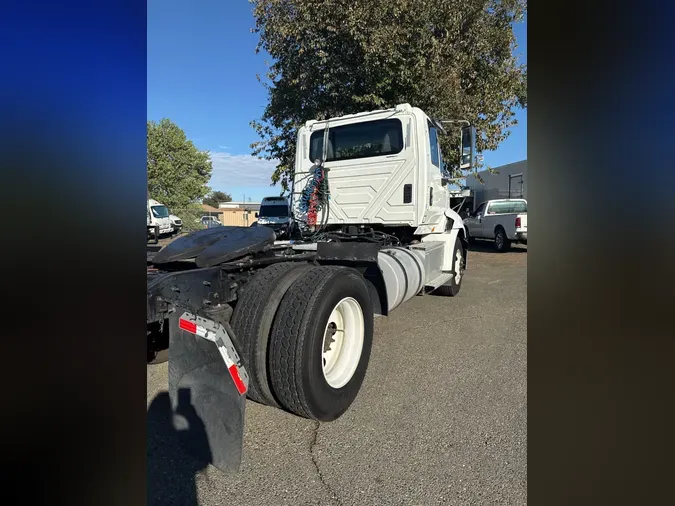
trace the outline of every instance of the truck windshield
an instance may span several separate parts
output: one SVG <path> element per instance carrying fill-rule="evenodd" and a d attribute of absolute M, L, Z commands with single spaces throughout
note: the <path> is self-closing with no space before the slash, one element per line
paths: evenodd
<path fill-rule="evenodd" d="M 520 213 L 527 213 L 527 201 L 506 201 L 502 202 L 491 202 L 488 208 L 487 214 L 497 214 Z"/>
<path fill-rule="evenodd" d="M 289 209 L 287 205 L 265 205 L 260 207 L 259 213 L 259 217 L 265 218 L 274 217 L 289 217 Z"/>
<path fill-rule="evenodd" d="M 327 155 L 327 161 L 354 159 L 395 154 L 401 152 L 403 148 L 403 141 L 402 122 L 397 119 L 383 119 L 329 128 Z M 311 162 L 321 158 L 323 154 L 323 145 L 324 129 L 313 132 L 310 139 L 310 151 L 309 155 Z"/>
<path fill-rule="evenodd" d="M 164 218 L 169 217 L 169 211 L 167 207 L 162 205 L 163 206 L 153 206 L 151 207 L 152 213 L 155 218 Z"/>

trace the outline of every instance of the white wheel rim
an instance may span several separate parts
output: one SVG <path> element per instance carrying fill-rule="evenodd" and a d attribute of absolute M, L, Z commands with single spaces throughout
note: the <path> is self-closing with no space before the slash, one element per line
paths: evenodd
<path fill-rule="evenodd" d="M 365 326 L 363 312 L 360 305 L 354 298 L 346 297 L 336 305 L 330 315 L 324 331 L 322 346 L 322 368 L 325 380 L 332 388 L 339 389 L 348 383 L 353 376 L 359 364 L 363 347 L 365 332 Z"/>
<path fill-rule="evenodd" d="M 455 283 L 458 284 L 460 283 L 462 276 L 463 258 L 461 250 L 459 247 L 456 251 L 455 260 Z"/>

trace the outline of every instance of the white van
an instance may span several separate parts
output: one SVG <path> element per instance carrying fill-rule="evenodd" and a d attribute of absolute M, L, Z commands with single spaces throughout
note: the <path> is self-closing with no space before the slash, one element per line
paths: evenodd
<path fill-rule="evenodd" d="M 155 200 L 149 199 L 147 202 L 147 216 L 148 226 L 159 226 L 159 235 L 170 234 L 174 230 L 169 210 L 166 206 Z"/>
<path fill-rule="evenodd" d="M 258 225 L 266 226 L 273 229 L 276 233 L 278 237 L 288 237 L 292 230 L 293 222 L 289 199 L 285 197 L 267 197 L 262 199 L 260 210 L 255 215 Z"/>

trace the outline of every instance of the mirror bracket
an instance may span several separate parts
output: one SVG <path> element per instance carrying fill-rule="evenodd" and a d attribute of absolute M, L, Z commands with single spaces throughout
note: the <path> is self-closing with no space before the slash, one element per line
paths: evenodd
<path fill-rule="evenodd" d="M 476 130 L 469 120 L 451 120 L 432 120 L 432 123 L 446 136 L 448 132 L 444 125 L 458 125 L 461 127 L 460 143 L 460 161 L 459 170 L 471 170 L 475 165 L 475 150 Z"/>
<path fill-rule="evenodd" d="M 460 151 L 460 170 L 469 170 L 473 168 L 475 164 L 475 143 L 476 131 L 475 126 L 468 124 L 470 125 L 463 126 L 461 130 Z"/>

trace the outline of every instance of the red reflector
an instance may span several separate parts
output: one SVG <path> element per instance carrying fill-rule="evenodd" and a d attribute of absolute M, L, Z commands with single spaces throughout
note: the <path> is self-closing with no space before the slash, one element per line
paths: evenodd
<path fill-rule="evenodd" d="M 239 372 L 235 363 L 228 368 L 235 385 L 240 395 L 246 394 L 246 386 L 239 376 Z"/>
<path fill-rule="evenodd" d="M 521 226 L 521 218 L 519 217 L 517 217 L 515 223 L 516 228 L 520 228 Z"/>
<path fill-rule="evenodd" d="M 197 333 L 197 325 L 194 323 L 187 320 L 181 318 L 180 320 L 179 318 L 179 328 L 181 329 L 189 332 L 195 334 Z"/>

